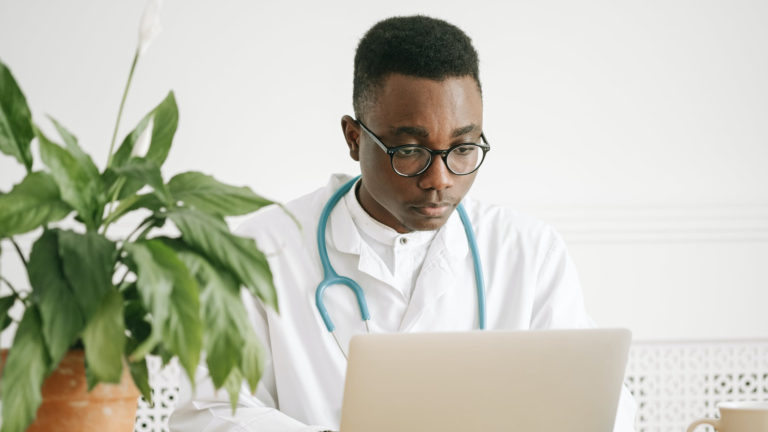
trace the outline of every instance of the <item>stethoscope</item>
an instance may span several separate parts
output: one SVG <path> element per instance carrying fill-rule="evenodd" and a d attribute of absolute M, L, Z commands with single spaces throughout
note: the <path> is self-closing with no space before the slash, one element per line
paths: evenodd
<path fill-rule="evenodd" d="M 344 285 L 350 288 L 355 294 L 361 315 L 365 325 L 367 333 L 370 333 L 369 323 L 371 319 L 364 293 L 360 285 L 350 278 L 338 275 L 330 263 L 327 251 L 326 240 L 327 223 L 331 212 L 342 197 L 350 190 L 361 176 L 357 176 L 346 183 L 332 195 L 322 211 L 318 224 L 317 235 L 318 250 L 324 274 L 323 280 L 319 284 L 316 290 L 315 296 L 317 308 L 327 329 L 331 334 L 346 359 L 347 355 L 337 337 L 335 333 L 335 327 L 329 315 L 323 299 L 324 292 L 330 285 Z M 474 232 L 466 212 L 461 202 L 456 209 L 462 222 L 473 259 L 478 303 L 479 329 L 485 329 L 485 293 L 482 269 Z"/>

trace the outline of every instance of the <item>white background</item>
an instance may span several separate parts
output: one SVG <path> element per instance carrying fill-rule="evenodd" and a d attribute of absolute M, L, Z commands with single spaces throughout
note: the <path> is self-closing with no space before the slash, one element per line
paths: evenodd
<path fill-rule="evenodd" d="M 484 130 L 493 148 L 471 193 L 477 198 L 518 208 L 552 223 L 563 232 L 580 272 L 589 311 L 600 325 L 630 327 L 638 339 L 768 338 L 768 1 L 447 1 L 443 0 L 283 2 L 169 0 L 162 9 L 163 31 L 139 62 L 118 140 L 172 88 L 180 108 L 179 130 L 163 173 L 167 179 L 180 171 L 199 170 L 230 183 L 249 186 L 265 196 L 285 201 L 321 186 L 332 172 L 356 173 L 357 166 L 348 158 L 340 127 L 340 116 L 351 113 L 353 54 L 359 39 L 374 22 L 389 16 L 422 13 L 446 19 L 468 32 L 479 52 L 485 107 Z M 36 121 L 53 136 L 46 114 L 52 115 L 77 135 L 82 145 L 102 168 L 135 45 L 143 1 L 82 1 L 0 0 L 0 59 L 10 67 L 26 95 Z M 0 190 L 7 191 L 24 176 L 19 164 L 0 154 Z M 3 242 L 2 274 L 25 286 L 24 275 L 8 244 Z"/>

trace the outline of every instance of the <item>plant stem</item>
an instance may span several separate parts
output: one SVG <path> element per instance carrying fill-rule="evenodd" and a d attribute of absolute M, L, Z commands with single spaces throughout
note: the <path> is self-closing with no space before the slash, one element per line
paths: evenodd
<path fill-rule="evenodd" d="M 125 239 L 121 245 L 118 250 L 118 256 L 121 254 L 124 248 L 125 243 L 127 243 L 131 242 L 130 238 L 135 234 L 147 224 L 152 222 L 153 220 L 152 216 L 150 216 L 145 219 L 132 231 L 125 238 Z"/>
<path fill-rule="evenodd" d="M 135 234 L 149 222 L 150 226 L 153 221 L 153 217 L 151 216 L 147 218 L 132 231 L 126 238 L 125 242 L 129 242 L 131 237 Z"/>
<path fill-rule="evenodd" d="M 154 227 L 154 223 L 155 219 L 154 215 L 148 217 L 139 224 L 131 233 L 126 236 L 124 241 L 120 245 L 117 251 L 118 258 L 123 253 L 125 244 L 131 242 L 130 238 L 135 234 L 141 229 L 144 228 L 141 234 L 135 239 L 132 241 L 135 241 L 142 236 L 145 236 L 150 229 Z M 115 271 L 117 270 L 115 267 Z"/>
<path fill-rule="evenodd" d="M 126 181 L 124 177 L 118 178 L 118 183 L 114 193 L 111 199 L 107 205 L 107 216 L 104 220 L 104 225 L 102 234 L 106 236 L 107 229 L 114 221 L 112 216 L 116 205 L 116 201 Z"/>
<path fill-rule="evenodd" d="M 107 169 L 111 166 L 114 156 L 114 147 L 121 120 L 124 107 L 137 63 L 139 56 L 138 48 L 134 55 L 129 74 L 124 90 L 119 108 L 116 122 L 111 141 L 108 154 Z M 110 214 L 114 208 L 114 202 L 118 197 L 123 185 L 125 181 L 122 178 L 118 180 L 119 183 L 111 199 L 107 204 L 107 213 Z M 102 234 L 105 236 L 111 221 L 108 221 L 104 226 Z"/>
<path fill-rule="evenodd" d="M 28 269 L 28 263 L 23 254 L 17 242 L 12 238 L 10 238 L 11 243 L 12 243 L 16 250 L 26 269 L 27 267 Z"/>
<path fill-rule="evenodd" d="M 143 240 L 152 228 L 156 227 L 155 226 L 154 221 L 155 223 L 156 219 L 152 219 L 150 224 L 146 227 L 144 229 L 133 241 Z"/>
<path fill-rule="evenodd" d="M 130 86 L 136 65 L 139 57 L 139 53 L 138 48 L 134 56 L 126 84 L 121 101 L 115 126 L 109 150 L 109 155 L 107 163 L 107 168 L 110 167 L 114 156 L 113 151 L 121 119 L 124 106 Z"/>
<path fill-rule="evenodd" d="M 22 297 L 19 291 L 17 291 L 11 283 L 5 277 L 1 276 L 0 277 L 0 281 L 4 282 L 11 290 L 14 296 L 18 299 L 23 302 L 25 299 L 25 297 Z"/>

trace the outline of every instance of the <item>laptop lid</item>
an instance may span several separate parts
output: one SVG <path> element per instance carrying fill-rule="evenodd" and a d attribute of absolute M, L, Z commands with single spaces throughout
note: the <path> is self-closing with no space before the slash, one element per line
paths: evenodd
<path fill-rule="evenodd" d="M 613 428 L 631 337 L 630 331 L 622 329 L 590 329 L 585 330 L 517 331 L 482 331 L 455 333 L 374 334 L 355 336 L 351 342 L 341 418 L 340 432 L 449 431 L 610 432 Z"/>

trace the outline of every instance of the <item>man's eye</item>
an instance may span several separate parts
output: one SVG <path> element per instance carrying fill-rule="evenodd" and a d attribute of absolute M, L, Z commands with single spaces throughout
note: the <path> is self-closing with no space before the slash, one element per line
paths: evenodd
<path fill-rule="evenodd" d="M 417 147 L 410 147 L 406 148 L 403 148 L 396 151 L 395 156 L 401 158 L 407 158 L 418 157 L 424 155 L 425 151 Z"/>
<path fill-rule="evenodd" d="M 470 144 L 466 144 L 468 145 L 461 145 L 457 147 L 452 152 L 460 156 L 467 156 L 471 155 L 475 152 L 477 151 L 477 146 Z"/>

